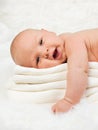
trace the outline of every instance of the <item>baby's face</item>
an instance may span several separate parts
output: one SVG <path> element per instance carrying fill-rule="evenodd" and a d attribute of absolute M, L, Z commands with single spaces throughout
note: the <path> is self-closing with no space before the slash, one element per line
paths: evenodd
<path fill-rule="evenodd" d="M 15 54 L 15 58 L 14 60 L 16 63 L 17 64 L 28 67 L 41 68 L 47 68 L 55 66 L 65 62 L 66 60 L 65 47 L 65 43 L 63 39 L 59 36 L 58 37 L 55 33 L 46 31 L 47 30 L 34 30 L 30 29 L 30 30 L 23 31 L 16 39 L 16 43 L 17 53 Z"/>

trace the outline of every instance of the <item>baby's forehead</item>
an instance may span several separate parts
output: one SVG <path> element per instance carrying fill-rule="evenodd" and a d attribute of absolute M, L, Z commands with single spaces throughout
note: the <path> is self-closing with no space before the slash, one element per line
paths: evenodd
<path fill-rule="evenodd" d="M 40 38 L 42 34 L 41 30 L 28 29 L 30 30 L 26 30 L 21 33 L 19 37 L 20 37 L 19 40 L 20 43 L 23 44 L 24 44 L 24 43 L 28 45 L 27 43 L 33 43 L 33 46 L 35 42 L 39 41 L 39 37 Z"/>
<path fill-rule="evenodd" d="M 35 35 L 41 33 L 41 31 L 39 30 L 30 29 L 28 30 L 23 31 L 23 35 L 25 35 L 30 34 L 28 35 L 33 34 Z"/>
<path fill-rule="evenodd" d="M 33 36 L 33 38 L 39 35 L 40 33 L 41 35 L 41 31 L 39 30 L 27 29 L 29 30 L 25 30 L 21 32 L 16 36 L 15 40 L 19 41 L 24 40 L 28 38 L 32 38 Z"/>
<path fill-rule="evenodd" d="M 36 30 L 38 29 L 34 30 L 36 29 L 27 29 L 19 33 L 16 37 L 22 37 L 28 35 L 34 34 L 35 35 L 41 33 L 41 30 Z"/>
<path fill-rule="evenodd" d="M 29 30 L 25 30 L 19 33 L 16 37 L 14 41 L 15 46 L 19 47 L 20 45 L 20 47 L 23 46 L 21 47 L 25 46 L 29 46 L 31 42 L 32 43 L 33 43 L 34 46 L 34 42 L 35 43 L 40 40 L 38 39 L 40 38 L 42 34 L 41 30 L 27 29 Z M 29 43 L 29 44 L 28 45 L 28 43 Z"/>

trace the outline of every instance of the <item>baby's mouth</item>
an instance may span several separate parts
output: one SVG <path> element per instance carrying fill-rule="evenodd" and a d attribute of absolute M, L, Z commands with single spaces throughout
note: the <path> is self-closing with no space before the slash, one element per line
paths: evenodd
<path fill-rule="evenodd" d="M 58 48 L 56 48 L 53 53 L 53 58 L 56 59 L 58 58 L 59 54 L 58 50 L 56 49 Z"/>

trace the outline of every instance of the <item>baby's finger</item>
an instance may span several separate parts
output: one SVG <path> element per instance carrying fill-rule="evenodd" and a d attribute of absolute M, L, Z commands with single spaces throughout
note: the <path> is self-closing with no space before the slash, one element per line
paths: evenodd
<path fill-rule="evenodd" d="M 56 113 L 56 109 L 55 106 L 52 106 L 52 109 L 53 113 Z"/>

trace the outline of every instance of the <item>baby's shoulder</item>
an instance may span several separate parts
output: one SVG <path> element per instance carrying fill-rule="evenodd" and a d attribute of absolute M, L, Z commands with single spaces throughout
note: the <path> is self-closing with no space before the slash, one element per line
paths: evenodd
<path fill-rule="evenodd" d="M 79 34 L 77 33 L 65 33 L 61 34 L 61 35 L 64 41 L 67 46 L 71 46 L 69 45 L 74 46 L 76 44 L 77 45 L 78 43 L 78 45 L 82 43 L 83 44 L 85 44 L 85 38 Z"/>

